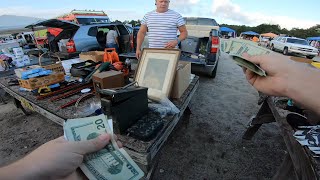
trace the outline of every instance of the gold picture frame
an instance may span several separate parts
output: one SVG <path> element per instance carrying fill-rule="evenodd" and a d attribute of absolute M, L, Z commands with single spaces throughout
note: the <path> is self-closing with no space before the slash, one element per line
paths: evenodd
<path fill-rule="evenodd" d="M 134 80 L 141 86 L 148 88 L 148 98 L 158 101 L 162 100 L 165 97 L 170 97 L 171 90 L 174 80 L 177 66 L 179 58 L 181 53 L 179 49 L 150 48 L 144 48 L 136 70 Z"/>

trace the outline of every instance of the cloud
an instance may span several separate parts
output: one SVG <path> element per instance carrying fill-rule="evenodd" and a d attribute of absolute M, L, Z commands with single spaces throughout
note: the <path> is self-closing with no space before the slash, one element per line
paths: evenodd
<path fill-rule="evenodd" d="M 178 12 L 182 15 L 185 16 L 189 16 L 206 17 L 211 16 L 210 12 L 211 10 L 209 5 L 208 7 L 208 0 L 172 0 L 170 3 L 170 9 L 172 9 Z"/>
<path fill-rule="evenodd" d="M 69 8 L 65 8 L 51 9 L 45 9 L 33 8 L 29 6 L 17 6 L 13 7 L 10 7 L 0 8 L 0 15 L 8 15 L 25 16 L 41 18 L 46 19 L 53 18 L 66 13 L 70 12 L 73 9 Z"/>
<path fill-rule="evenodd" d="M 255 26 L 263 23 L 274 24 L 278 24 L 283 28 L 291 29 L 295 27 L 304 28 L 308 28 L 315 25 L 320 22 L 318 22 L 305 20 L 303 19 L 293 18 L 286 16 L 280 16 L 272 15 L 264 13 L 256 12 L 251 13 L 247 12 L 238 5 L 234 3 L 233 3 L 229 0 L 213 0 L 212 7 L 212 14 L 224 21 L 219 23 L 223 23 L 245 25 Z"/>
<path fill-rule="evenodd" d="M 118 9 L 114 9 L 112 10 L 108 10 L 107 13 L 108 15 L 112 22 L 113 21 L 118 20 L 122 21 L 127 20 L 142 20 L 146 12 L 148 12 L 147 9 L 144 13 L 140 13 L 134 10 L 128 10 Z"/>

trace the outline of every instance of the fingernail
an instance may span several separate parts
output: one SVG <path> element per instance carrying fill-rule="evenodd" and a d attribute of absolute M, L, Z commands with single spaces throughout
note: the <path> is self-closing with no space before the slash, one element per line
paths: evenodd
<path fill-rule="evenodd" d="M 109 140 L 110 139 L 110 135 L 106 133 L 101 135 L 100 134 L 99 139 L 104 141 L 105 140 Z"/>

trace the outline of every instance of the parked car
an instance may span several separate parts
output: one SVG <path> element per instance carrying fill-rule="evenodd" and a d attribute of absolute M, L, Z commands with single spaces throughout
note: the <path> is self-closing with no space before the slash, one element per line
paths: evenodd
<path fill-rule="evenodd" d="M 76 24 L 68 21 L 53 19 L 42 21 L 28 26 L 26 27 L 30 28 L 38 26 L 42 26 L 62 29 L 62 32 L 57 35 L 54 40 L 54 44 L 55 48 L 50 51 L 55 51 L 62 58 L 69 58 L 77 55 L 82 52 L 92 51 L 97 50 L 104 50 L 106 43 L 106 35 L 110 27 L 114 27 L 119 36 L 118 35 L 119 45 L 119 53 L 124 53 L 130 51 L 130 35 L 129 31 L 124 24 L 118 23 L 103 23 L 86 25 L 82 25 Z"/>
<path fill-rule="evenodd" d="M 318 49 L 315 48 L 309 45 L 309 43 L 304 39 L 292 37 L 283 37 L 279 36 L 275 38 L 269 43 L 271 44 L 270 46 L 271 50 L 276 51 L 280 51 L 285 55 L 292 54 L 301 55 L 305 56 L 310 59 L 314 58 L 318 53 Z"/>

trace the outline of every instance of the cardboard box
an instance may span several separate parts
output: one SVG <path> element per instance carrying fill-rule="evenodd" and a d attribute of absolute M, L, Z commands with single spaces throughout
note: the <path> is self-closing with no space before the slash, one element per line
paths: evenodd
<path fill-rule="evenodd" d="M 93 79 L 94 88 L 96 91 L 96 88 L 104 89 L 113 88 L 123 87 L 125 83 L 124 80 L 124 76 L 122 72 L 116 71 L 110 70 L 112 71 L 107 71 L 95 74 L 94 74 L 92 79 Z"/>
<path fill-rule="evenodd" d="M 92 60 L 96 62 L 103 62 L 104 52 L 105 51 L 90 51 L 88 52 L 82 52 L 79 56 L 81 60 Z"/>
<path fill-rule="evenodd" d="M 178 63 L 178 69 L 176 73 L 175 79 L 173 84 L 171 94 L 171 98 L 180 98 L 188 87 L 190 83 L 191 69 L 191 64 L 190 62 L 180 61 Z"/>
<path fill-rule="evenodd" d="M 18 48 L 14 48 L 12 49 L 15 56 L 15 57 L 19 58 L 23 56 L 24 54 L 23 49 L 20 47 L 16 47 Z"/>
<path fill-rule="evenodd" d="M 25 55 L 21 58 L 14 58 L 13 60 L 13 64 L 17 67 L 21 67 L 26 66 L 30 64 L 30 60 L 28 56 L 26 55 Z"/>
<path fill-rule="evenodd" d="M 41 77 L 33 78 L 26 80 L 18 79 L 20 86 L 27 89 L 32 90 L 38 89 L 38 88 L 54 84 L 62 82 L 65 80 L 64 75 L 64 73 L 60 72 L 61 73 L 56 73 L 46 76 Z"/>

